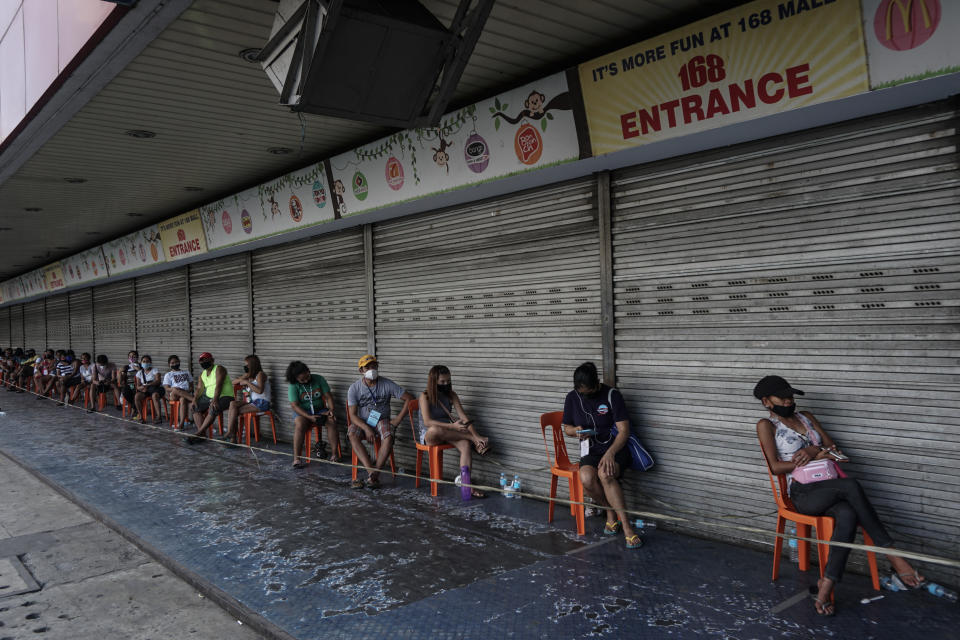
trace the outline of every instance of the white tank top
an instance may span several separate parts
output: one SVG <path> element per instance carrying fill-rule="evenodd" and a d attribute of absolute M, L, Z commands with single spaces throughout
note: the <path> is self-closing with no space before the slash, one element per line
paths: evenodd
<path fill-rule="evenodd" d="M 257 393 L 250 387 L 248 387 L 250 395 L 250 402 L 261 399 L 271 403 L 271 386 L 269 378 L 265 376 L 265 382 L 262 393 Z"/>

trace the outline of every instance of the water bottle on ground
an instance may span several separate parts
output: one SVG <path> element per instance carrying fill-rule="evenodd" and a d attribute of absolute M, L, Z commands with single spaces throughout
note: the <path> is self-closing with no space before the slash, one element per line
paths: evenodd
<path fill-rule="evenodd" d="M 512 487 L 513 491 L 511 496 L 517 499 L 522 498 L 521 494 L 521 481 L 518 475 L 515 475 L 513 480 Z"/>
<path fill-rule="evenodd" d="M 890 574 L 881 577 L 879 581 L 882 588 L 894 592 L 907 590 L 905 586 L 899 578 L 899 577 L 894 574 Z"/>
<path fill-rule="evenodd" d="M 923 584 L 923 586 L 926 590 L 935 596 L 943 598 L 952 603 L 956 603 L 958 600 L 958 596 L 957 592 L 953 591 L 938 584 L 930 582 Z"/>
<path fill-rule="evenodd" d="M 500 486 L 502 491 L 502 495 L 506 498 L 512 498 L 512 491 L 511 493 L 512 486 L 509 484 L 505 473 L 501 473 L 500 480 Z"/>
<path fill-rule="evenodd" d="M 799 563 L 799 551 L 798 542 L 796 539 L 790 538 L 788 541 L 788 548 L 790 561 L 793 563 Z M 790 524 L 787 530 L 787 534 L 793 536 L 797 535 L 795 524 L 791 523 Z"/>
<path fill-rule="evenodd" d="M 640 519 L 636 519 L 631 521 L 630 520 L 630 525 L 636 530 L 652 530 L 656 529 L 656 523 L 652 521 Z"/>

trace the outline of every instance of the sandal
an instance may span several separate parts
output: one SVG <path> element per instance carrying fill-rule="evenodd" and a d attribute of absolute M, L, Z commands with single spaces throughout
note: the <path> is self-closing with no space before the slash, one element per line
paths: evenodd
<path fill-rule="evenodd" d="M 364 484 L 363 480 L 359 479 L 352 481 L 350 487 L 353 489 L 362 489 L 364 488 Z"/>
<path fill-rule="evenodd" d="M 297 461 L 292 464 L 292 468 L 297 469 L 302 469 L 306 467 L 306 463 L 302 461 Z"/>
<path fill-rule="evenodd" d="M 834 605 L 829 600 L 825 602 L 814 596 L 814 602 L 816 613 L 820 616 L 829 617 L 835 615 Z"/>
<path fill-rule="evenodd" d="M 620 532 L 622 527 L 622 523 L 618 520 L 613 522 L 606 522 L 603 531 L 604 535 L 615 535 Z"/>
<path fill-rule="evenodd" d="M 367 486 L 371 489 L 379 489 L 381 485 L 380 484 L 379 479 L 375 476 L 370 476 L 367 481 Z"/>
<path fill-rule="evenodd" d="M 642 539 L 638 535 L 634 534 L 635 535 L 630 536 L 625 539 L 627 549 L 636 549 L 641 548 L 644 544 Z"/>
<path fill-rule="evenodd" d="M 919 589 L 925 581 L 915 569 L 913 572 L 907 573 L 897 573 L 896 575 L 905 589 Z M 907 580 L 916 583 L 912 584 L 908 583 Z"/>
<path fill-rule="evenodd" d="M 474 448 L 477 454 L 482 456 L 486 455 L 489 451 L 489 441 L 483 441 L 478 442 L 474 442 Z"/>

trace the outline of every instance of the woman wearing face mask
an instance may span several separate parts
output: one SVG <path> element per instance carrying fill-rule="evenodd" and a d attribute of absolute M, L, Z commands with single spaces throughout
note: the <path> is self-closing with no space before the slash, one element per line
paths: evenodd
<path fill-rule="evenodd" d="M 232 385 L 245 387 L 249 394 L 249 402 L 238 397 L 230 403 L 227 415 L 227 434 L 221 438 L 225 442 L 237 440 L 239 421 L 241 414 L 262 412 L 270 410 L 271 404 L 271 389 L 270 382 L 265 372 L 263 371 L 259 357 L 251 354 L 244 359 L 244 373 L 239 377 L 232 380 Z"/>
<path fill-rule="evenodd" d="M 161 383 L 162 379 L 159 370 L 153 367 L 151 355 L 144 355 L 140 361 L 140 369 L 136 374 L 134 379 L 136 388 L 135 401 L 136 410 L 140 416 L 140 422 L 145 424 L 145 411 L 144 403 L 148 398 L 153 407 L 154 423 L 158 425 L 161 421 L 160 417 L 159 404 L 164 397 L 164 389 Z"/>
<path fill-rule="evenodd" d="M 421 444 L 430 445 L 451 444 L 460 452 L 460 480 L 462 484 L 473 484 L 471 476 L 471 457 L 473 448 L 480 455 L 486 454 L 489 448 L 489 439 L 479 435 L 464 409 L 457 393 L 453 390 L 450 370 L 446 366 L 436 365 L 429 370 L 427 388 L 419 395 L 419 413 L 417 438 Z M 471 497 L 478 498 L 486 498 L 485 494 L 479 490 L 462 487 L 462 498 L 468 501 Z"/>
<path fill-rule="evenodd" d="M 633 531 L 625 512 L 625 502 L 619 481 L 624 470 L 631 467 L 632 459 L 627 446 L 630 430 L 629 419 L 623 397 L 618 390 L 600 382 L 596 366 L 591 361 L 580 365 L 574 372 L 574 389 L 567 394 L 563 411 L 562 426 L 566 435 L 579 438 L 581 444 L 579 474 L 584 491 L 599 505 L 606 508 L 605 535 L 615 535 L 622 530 L 627 549 L 637 549 L 643 545 L 642 539 Z"/>
<path fill-rule="evenodd" d="M 171 402 L 178 401 L 179 405 L 177 412 L 177 423 L 173 428 L 178 431 L 183 429 L 191 408 L 194 397 L 192 391 L 194 380 L 189 371 L 181 370 L 181 364 L 179 356 L 171 354 L 168 358 L 168 366 L 172 369 L 164 375 L 163 384 L 167 397 Z"/>
<path fill-rule="evenodd" d="M 91 354 L 86 352 L 81 354 L 80 359 L 80 364 L 78 371 L 80 378 L 80 382 L 77 386 L 75 392 L 75 398 L 82 398 L 86 390 L 91 387 L 93 380 L 93 374 L 95 367 L 93 363 Z"/>
<path fill-rule="evenodd" d="M 769 416 L 758 421 L 756 428 L 763 452 L 771 471 L 778 475 L 790 473 L 814 460 L 847 460 L 813 414 L 806 411 L 797 411 L 793 396 L 805 394 L 778 376 L 766 376 L 754 387 L 754 395 L 769 412 Z M 839 478 L 803 483 L 788 476 L 789 497 L 797 511 L 806 515 L 819 516 L 826 515 L 834 518 L 832 541 L 853 543 L 858 525 L 862 526 L 873 540 L 874 546 L 891 547 L 894 542 L 882 524 L 859 483 L 854 478 Z M 814 607 L 819 615 L 829 616 L 835 614 L 831 597 L 835 585 L 841 578 L 850 550 L 844 547 L 831 547 L 823 577 L 819 581 Z M 924 579 L 903 557 L 887 555 L 901 582 L 908 588 L 918 588 Z"/>

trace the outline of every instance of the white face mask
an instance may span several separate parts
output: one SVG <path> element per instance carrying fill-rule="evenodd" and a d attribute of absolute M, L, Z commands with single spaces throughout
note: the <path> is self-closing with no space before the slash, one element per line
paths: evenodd
<path fill-rule="evenodd" d="M 368 380 L 373 381 L 378 378 L 378 370 L 374 369 L 370 369 L 364 373 L 364 377 Z"/>

